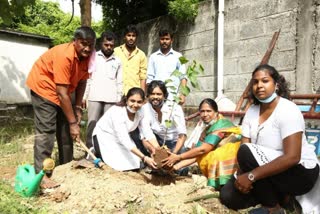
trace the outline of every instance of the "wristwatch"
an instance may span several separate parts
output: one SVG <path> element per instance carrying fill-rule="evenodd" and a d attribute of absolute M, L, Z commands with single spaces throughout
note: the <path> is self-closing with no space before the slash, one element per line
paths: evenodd
<path fill-rule="evenodd" d="M 255 180 L 255 177 L 253 173 L 251 172 L 249 172 L 248 177 L 248 179 L 252 182 L 256 181 Z"/>

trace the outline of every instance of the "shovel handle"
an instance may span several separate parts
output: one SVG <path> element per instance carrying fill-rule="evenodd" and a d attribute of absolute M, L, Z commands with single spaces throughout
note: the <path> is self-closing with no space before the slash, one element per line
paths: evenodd
<path fill-rule="evenodd" d="M 85 149 L 88 154 L 92 157 L 95 163 L 95 164 L 97 167 L 105 169 L 106 167 L 106 165 L 98 158 L 93 154 L 83 142 L 81 139 L 78 141 L 77 141 L 80 145 L 81 147 Z M 96 161 L 98 162 L 95 162 Z"/>
<path fill-rule="evenodd" d="M 83 147 L 86 151 L 94 160 L 98 158 L 90 151 L 92 150 L 89 150 L 87 146 L 81 141 L 83 140 L 79 140 L 78 142 L 82 147 L 82 149 Z"/>

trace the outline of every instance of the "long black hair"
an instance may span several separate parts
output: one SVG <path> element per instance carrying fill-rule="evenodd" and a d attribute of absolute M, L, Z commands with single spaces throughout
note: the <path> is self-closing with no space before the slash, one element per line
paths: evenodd
<path fill-rule="evenodd" d="M 136 87 L 134 87 L 130 89 L 127 94 L 122 96 L 121 100 L 115 105 L 120 106 L 122 107 L 127 105 L 127 102 L 130 97 L 136 94 L 139 94 L 144 102 L 145 98 L 145 94 L 144 91 L 140 88 Z"/>
<path fill-rule="evenodd" d="M 288 88 L 288 84 L 285 79 L 284 76 L 279 73 L 274 67 L 267 64 L 264 64 L 257 67 L 256 67 L 252 74 L 252 78 L 256 72 L 261 71 L 267 71 L 274 81 L 275 84 L 277 84 L 277 89 L 276 91 L 277 95 L 287 99 L 291 98 L 290 97 L 290 93 Z M 249 92 L 249 98 L 251 98 L 252 99 L 254 104 L 260 104 L 260 102 L 253 94 L 252 88 L 253 84 L 251 79 L 250 85 L 251 85 Z"/>

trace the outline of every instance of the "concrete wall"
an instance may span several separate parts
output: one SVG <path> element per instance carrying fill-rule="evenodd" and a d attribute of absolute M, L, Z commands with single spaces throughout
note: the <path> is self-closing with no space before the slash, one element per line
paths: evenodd
<path fill-rule="evenodd" d="M 224 33 L 225 37 L 224 46 L 224 94 L 236 103 L 244 90 L 251 77 L 251 73 L 260 62 L 265 53 L 275 31 L 282 30 L 269 62 L 284 75 L 290 84 L 290 90 L 294 93 L 314 93 L 320 90 L 320 46 L 317 42 L 320 38 L 319 30 L 320 0 L 313 1 L 306 0 L 225 0 L 225 18 Z M 174 48 L 182 53 L 190 60 L 195 60 L 201 63 L 205 69 L 205 74 L 199 77 L 200 90 L 193 90 L 187 100 L 188 106 L 197 106 L 204 97 L 215 97 L 217 89 L 217 68 L 216 64 L 217 56 L 217 16 L 218 0 L 201 2 L 199 6 L 199 14 L 193 23 L 176 23 L 169 17 L 161 17 L 138 25 L 141 33 L 139 39 L 139 47 L 149 55 L 158 48 L 158 29 L 165 27 L 171 29 L 176 32 Z"/>
<path fill-rule="evenodd" d="M 26 36 L 20 36 L 16 34 L 11 34 L 7 32 L 1 32 L 0 35 L 0 102 L 8 104 L 13 104 L 30 103 L 30 94 L 28 89 L 25 84 L 26 78 L 33 64 L 39 56 L 47 50 L 49 46 L 50 41 L 49 39 L 45 42 L 42 40 Z"/>

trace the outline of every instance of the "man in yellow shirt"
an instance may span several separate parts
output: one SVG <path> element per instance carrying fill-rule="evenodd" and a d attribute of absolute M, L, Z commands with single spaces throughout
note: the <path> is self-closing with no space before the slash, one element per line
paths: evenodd
<path fill-rule="evenodd" d="M 136 46 L 136 42 L 138 34 L 136 27 L 132 25 L 126 27 L 124 39 L 124 44 L 114 49 L 114 52 L 117 57 L 119 57 L 122 63 L 123 73 L 123 93 L 126 94 L 130 88 L 135 87 L 140 87 L 145 91 L 146 84 L 146 80 L 147 60 L 145 53 Z"/>

